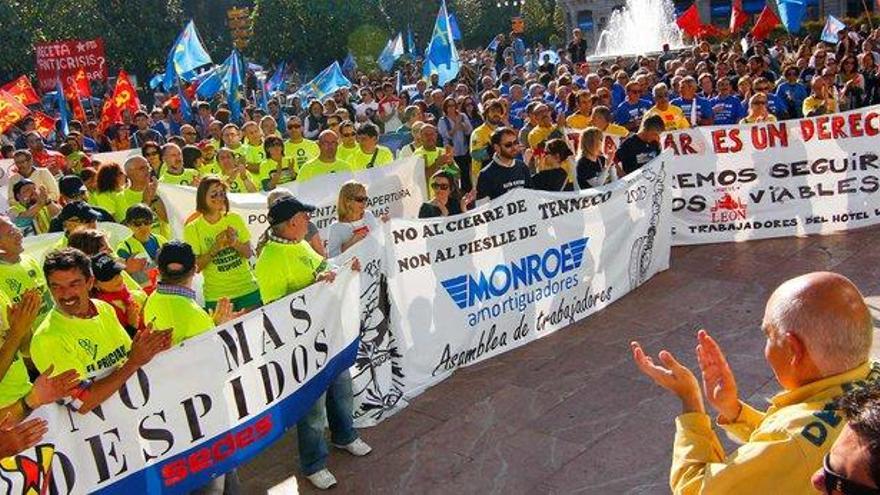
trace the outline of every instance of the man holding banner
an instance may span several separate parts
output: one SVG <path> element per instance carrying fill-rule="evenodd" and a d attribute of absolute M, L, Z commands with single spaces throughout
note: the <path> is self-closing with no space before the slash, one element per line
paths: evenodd
<path fill-rule="evenodd" d="M 308 234 L 310 213 L 317 208 L 302 203 L 293 197 L 285 197 L 272 204 L 268 213 L 269 228 L 266 242 L 256 262 L 255 272 L 263 301 L 267 304 L 320 281 L 333 282 L 336 273 L 328 269 L 327 261 L 312 249 L 304 237 Z M 326 467 L 328 450 L 324 436 L 325 419 L 329 423 L 332 443 L 338 448 L 343 449 L 356 456 L 365 456 L 371 452 L 371 447 L 360 439 L 353 425 L 353 400 L 351 375 L 346 370 L 339 374 L 331 383 L 327 390 L 297 424 L 298 444 L 302 473 L 316 487 L 324 491 L 336 485 L 336 479 Z M 359 271 L 359 264 L 355 258 L 353 269 Z"/>

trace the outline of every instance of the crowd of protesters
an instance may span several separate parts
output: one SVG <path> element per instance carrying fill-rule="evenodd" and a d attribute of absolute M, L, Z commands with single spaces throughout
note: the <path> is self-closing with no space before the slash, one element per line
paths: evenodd
<path fill-rule="evenodd" d="M 9 215 L 0 219 L 0 315 L 6 336 L 0 351 L 0 412 L 9 413 L 0 433 L 0 451 L 7 456 L 35 443 L 46 429 L 39 419 L 21 422 L 34 408 L 63 399 L 84 413 L 96 407 L 158 353 L 230 319 L 316 282 L 332 283 L 336 273 L 328 260 L 351 248 L 387 219 L 371 215 L 365 186 L 353 180 L 340 185 L 337 220 L 323 238 L 308 217 L 314 209 L 280 186 L 329 174 L 367 170 L 407 156 L 422 157 L 430 200 L 421 206 L 419 217 L 456 215 L 518 187 L 555 191 L 586 189 L 604 185 L 639 169 L 659 154 L 662 132 L 698 126 L 763 122 L 827 114 L 880 103 L 879 29 L 842 30 L 837 44 L 783 36 L 770 42 L 749 39 L 712 46 L 704 41 L 682 52 L 665 49 L 656 55 L 587 62 L 585 43 L 577 30 L 568 46 L 548 54 L 542 47 L 526 48 L 519 35 L 498 35 L 491 50 L 461 52 L 464 63 L 458 78 L 441 86 L 436 75 L 422 80 L 419 61 L 401 62 L 403 88 L 391 77 L 355 75 L 352 87 L 340 89 L 322 100 L 301 101 L 294 86 L 272 95 L 265 108 L 244 100 L 243 116 L 236 120 L 223 98 L 192 102 L 192 118 L 185 120 L 179 95 L 154 94 L 155 106 L 130 113 L 101 130 L 96 120 L 69 122 L 69 133 L 42 136 L 28 117 L 2 136 L 2 155 L 13 160 L 8 183 Z M 341 374 L 297 426 L 302 473 L 322 490 L 337 482 L 326 466 L 325 416 L 329 420 L 332 443 L 354 455 L 367 455 L 371 450 L 352 425 L 352 385 L 347 373 Z M 740 482 L 717 449 L 697 390 L 689 385 L 680 435 L 706 455 L 677 465 L 672 488 L 685 494 L 714 476 L 721 487 Z M 269 228 L 259 240 L 252 239 L 243 219 L 230 209 L 229 194 L 266 191 Z M 161 183 L 196 187 L 196 201 L 180 239 L 173 239 L 168 210 L 158 192 Z M 868 373 L 866 352 L 861 347 L 831 368 L 799 378 L 794 389 L 836 374 Z M 41 261 L 23 250 L 23 236 L 62 232 L 56 246 Z M 723 419 L 759 430 L 759 414 L 729 399 L 720 405 Z M 634 344 L 634 353 L 642 369 L 667 388 L 669 377 Z M 838 279 L 810 280 L 819 286 L 835 288 L 860 302 L 857 289 Z M 115 246 L 101 227 L 107 222 L 123 224 L 131 233 Z M 139 150 L 120 163 L 95 159 L 97 152 Z M 206 490 L 236 492 L 235 472 L 217 480 Z M 724 361 L 708 334 L 699 337 L 710 361 Z M 756 446 L 753 463 L 737 472 L 766 469 L 769 464 Z M 82 337 L 99 335 L 97 352 L 87 352 L 75 343 Z M 831 446 L 830 440 L 807 458 L 811 471 Z M 669 355 L 660 358 L 676 377 L 677 362 Z M 192 287 L 197 272 L 204 280 L 199 294 Z M 612 149 L 605 146 L 605 135 L 620 141 Z M 801 462 L 796 444 L 786 453 Z M 875 471 L 864 483 L 879 486 Z M 834 474 L 825 456 L 825 479 Z M 568 136 L 578 134 L 574 150 Z"/>

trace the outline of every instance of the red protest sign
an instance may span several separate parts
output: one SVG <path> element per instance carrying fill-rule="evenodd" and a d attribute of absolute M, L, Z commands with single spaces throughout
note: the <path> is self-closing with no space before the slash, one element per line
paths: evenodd
<path fill-rule="evenodd" d="M 108 75 L 105 56 L 103 39 L 97 38 L 91 40 L 69 40 L 35 44 L 37 75 L 41 91 L 51 91 L 55 89 L 55 81 L 60 73 L 65 85 L 75 85 L 75 76 L 79 68 L 84 69 L 89 80 L 95 80 L 106 81 Z"/>

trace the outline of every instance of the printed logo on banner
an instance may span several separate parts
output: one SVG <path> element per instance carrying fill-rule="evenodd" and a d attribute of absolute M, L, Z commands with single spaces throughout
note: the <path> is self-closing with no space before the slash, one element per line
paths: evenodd
<path fill-rule="evenodd" d="M 739 198 L 734 196 L 726 192 L 718 199 L 716 199 L 714 204 L 710 209 L 710 216 L 713 223 L 727 222 L 747 219 L 747 207 L 744 201 Z"/>
<path fill-rule="evenodd" d="M 52 478 L 51 473 L 53 460 L 59 461 L 62 466 L 66 466 L 70 464 L 62 453 L 56 452 L 54 444 L 46 443 L 35 446 L 36 460 L 22 454 L 0 460 L 0 478 L 7 482 L 7 495 L 38 495 L 49 493 L 66 495 L 72 492 L 75 481 L 75 471 L 65 468 L 62 476 Z M 17 491 L 15 487 L 21 487 Z"/>
<path fill-rule="evenodd" d="M 511 289 L 515 290 L 545 281 L 550 281 L 560 274 L 580 268 L 589 237 L 568 242 L 558 247 L 552 247 L 539 254 L 531 254 L 508 264 L 498 264 L 490 272 L 480 272 L 476 278 L 468 273 L 442 281 L 442 285 L 450 297 L 461 310 L 474 306 L 478 302 L 484 302 L 503 296 Z"/>

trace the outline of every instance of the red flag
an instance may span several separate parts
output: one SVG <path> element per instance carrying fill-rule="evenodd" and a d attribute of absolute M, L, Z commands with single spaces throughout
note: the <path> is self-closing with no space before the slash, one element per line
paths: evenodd
<path fill-rule="evenodd" d="M 40 102 L 39 98 L 27 76 L 23 75 L 1 87 L 0 90 L 5 91 L 12 95 L 19 102 L 24 105 L 38 104 Z"/>
<path fill-rule="evenodd" d="M 80 99 L 80 96 L 77 87 L 66 83 L 62 83 L 65 98 L 69 104 L 74 118 L 84 123 L 86 122 L 86 115 Z"/>
<path fill-rule="evenodd" d="M 120 70 L 116 83 L 112 98 L 106 99 L 103 106 L 101 119 L 99 127 L 102 131 L 111 124 L 121 119 L 122 111 L 127 109 L 132 114 L 139 110 L 140 106 L 137 93 L 127 74 L 124 70 Z"/>
<path fill-rule="evenodd" d="M 732 3 L 731 15 L 729 29 L 732 34 L 737 32 L 747 23 L 748 19 L 742 5 L 742 0 L 733 0 Z"/>
<path fill-rule="evenodd" d="M 78 71 L 75 73 L 74 78 L 76 88 L 81 98 L 91 98 L 91 92 L 89 84 L 89 80 L 83 67 L 80 67 Z"/>
<path fill-rule="evenodd" d="M 4 133 L 11 127 L 27 115 L 29 112 L 28 108 L 22 104 L 11 94 L 0 89 L 0 133 Z"/>
<path fill-rule="evenodd" d="M 56 120 L 42 112 L 38 111 L 33 114 L 35 130 L 46 139 L 55 129 L 55 124 Z"/>
<path fill-rule="evenodd" d="M 770 34 L 775 27 L 781 24 L 780 20 L 774 12 L 769 6 L 765 6 L 752 29 L 751 34 L 755 40 L 763 40 Z"/>
<path fill-rule="evenodd" d="M 697 37 L 699 35 L 702 24 L 697 7 L 695 2 L 691 6 L 676 19 L 676 24 L 681 28 L 684 33 L 693 38 Z"/>

